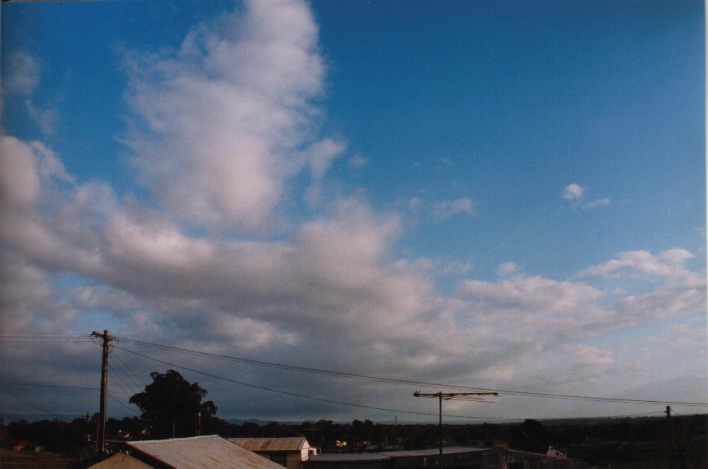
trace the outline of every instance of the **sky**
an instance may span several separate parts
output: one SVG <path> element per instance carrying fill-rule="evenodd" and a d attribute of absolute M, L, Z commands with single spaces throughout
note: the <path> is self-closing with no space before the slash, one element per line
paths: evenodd
<path fill-rule="evenodd" d="M 2 3 L 2 122 L 0 128 L 0 367 L 0 412 L 4 418 L 72 418 L 98 411 L 102 343 L 92 332 L 110 331 L 108 416 L 138 416 L 128 399 L 151 382 L 150 373 L 174 369 L 206 389 L 221 419 L 312 420 L 437 421 L 437 403 L 413 392 L 498 392 L 484 401 L 450 400 L 443 405 L 446 420 L 465 422 L 662 414 L 668 404 L 679 415 L 708 412 L 708 347 L 706 318 L 705 26 L 703 2 L 380 0 L 136 1 Z"/>

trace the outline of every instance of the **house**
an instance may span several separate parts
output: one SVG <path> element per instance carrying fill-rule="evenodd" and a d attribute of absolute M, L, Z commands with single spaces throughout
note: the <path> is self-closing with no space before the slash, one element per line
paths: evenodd
<path fill-rule="evenodd" d="M 567 451 L 555 448 L 556 447 L 550 446 L 549 447 L 546 454 L 549 456 L 563 458 L 567 457 Z"/>
<path fill-rule="evenodd" d="M 229 441 L 281 465 L 289 469 L 301 469 L 303 466 L 303 462 L 308 461 L 311 456 L 317 454 L 317 448 L 311 446 L 305 437 L 287 437 L 283 438 L 230 438 Z"/>
<path fill-rule="evenodd" d="M 109 457 L 87 467 L 93 469 L 145 469 L 149 468 L 162 469 L 234 469 L 283 469 L 280 465 L 230 442 L 216 435 L 160 440 L 134 441 L 125 443 L 123 452 L 116 453 Z"/>

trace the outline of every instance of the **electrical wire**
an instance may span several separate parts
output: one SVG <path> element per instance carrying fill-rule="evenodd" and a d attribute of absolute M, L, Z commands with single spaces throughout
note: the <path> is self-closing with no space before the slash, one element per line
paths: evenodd
<path fill-rule="evenodd" d="M 391 409 L 387 408 L 371 406 L 315 397 L 256 385 L 213 374 L 176 364 L 127 349 L 121 347 L 117 345 L 115 347 L 138 356 L 145 358 L 167 365 L 185 370 L 205 376 L 217 379 L 239 385 L 261 390 L 289 396 L 337 405 L 381 411 L 389 412 L 399 414 L 405 414 L 427 416 L 437 416 L 440 414 L 412 411 Z M 480 417 L 472 416 L 442 414 L 447 417 L 480 420 L 503 420 L 500 418 Z"/>
<path fill-rule="evenodd" d="M 108 368 L 109 374 L 117 378 L 117 382 L 116 383 L 118 387 L 126 397 L 130 398 L 135 392 L 130 389 L 131 387 L 124 379 L 121 373 L 114 367 L 109 363 Z"/>
<path fill-rule="evenodd" d="M 63 389 L 86 390 L 98 390 L 101 388 L 95 387 L 79 386 L 75 386 L 52 384 L 32 383 L 14 382 L 0 381 L 0 385 L 5 386 L 5 385 L 14 386 L 25 386 L 36 387 L 59 388 Z"/>
<path fill-rule="evenodd" d="M 0 342 L 12 343 L 23 342 L 90 342 L 91 340 L 86 335 L 72 334 L 61 334 L 39 333 L 0 333 Z"/>
<path fill-rule="evenodd" d="M 5 390 L 1 392 L 13 398 L 46 414 L 54 417 L 59 420 L 63 421 L 67 421 L 58 415 L 39 406 L 23 398 L 17 396 L 12 393 L 10 393 Z"/>
<path fill-rule="evenodd" d="M 173 351 L 216 359 L 231 361 L 252 365 L 320 375 L 341 377 L 351 379 L 397 384 L 476 391 L 495 392 L 506 395 L 522 396 L 555 399 L 578 400 L 612 403 L 620 403 L 676 405 L 690 407 L 701 407 L 708 406 L 708 402 L 693 402 L 626 398 L 614 398 L 537 392 L 477 387 L 391 378 L 326 370 L 243 358 L 239 357 L 204 352 L 178 347 L 158 344 L 132 339 L 120 337 L 116 337 L 117 341 L 169 351 Z"/>
<path fill-rule="evenodd" d="M 135 345 L 159 350 L 240 363 L 253 366 L 272 368 L 295 372 L 350 379 L 393 384 L 462 390 L 492 392 L 507 395 L 555 399 L 581 400 L 611 403 L 657 404 L 692 407 L 708 406 L 708 403 L 624 398 L 614 398 L 498 389 L 391 378 L 298 366 L 199 351 L 180 347 L 151 343 L 146 341 L 114 336 L 111 351 L 120 350 L 174 367 L 235 384 L 289 396 L 337 405 L 404 414 L 427 416 L 438 416 L 438 414 L 422 412 L 391 409 L 352 403 L 311 396 L 265 387 L 228 378 L 172 363 L 119 346 L 115 342 Z M 33 332 L 16 332 L 14 333 L 0 333 L 0 342 L 87 342 L 98 343 L 93 337 L 82 334 L 64 334 Z M 144 383 L 117 354 L 112 354 L 118 365 L 123 367 L 127 372 L 111 366 L 109 368 L 119 381 L 119 388 L 127 395 L 135 394 L 129 390 L 134 387 L 127 383 L 125 377 L 135 385 L 135 378 Z M 93 387 L 70 386 L 46 384 L 18 383 L 0 382 L 7 385 L 47 387 L 90 390 L 98 390 Z M 480 420 L 510 420 L 508 419 L 444 414 L 445 417 Z M 56 415 L 7 392 L 8 395 L 50 415 Z M 138 412 L 109 394 L 111 398 L 133 413 Z M 485 401 L 470 397 L 456 397 L 457 400 L 465 400 L 484 403 Z M 657 414 L 662 412 L 653 412 L 646 414 L 638 414 L 628 417 Z"/>
<path fill-rule="evenodd" d="M 135 415 L 139 415 L 140 413 L 135 409 L 124 403 L 122 400 L 118 399 L 109 393 L 107 393 L 107 396 L 124 408 L 131 412 L 131 413 Z"/>
<path fill-rule="evenodd" d="M 112 356 L 118 363 L 126 371 L 128 376 L 135 387 L 140 388 L 149 384 L 144 380 L 128 366 L 128 364 L 121 358 L 120 354 L 113 354 Z"/>

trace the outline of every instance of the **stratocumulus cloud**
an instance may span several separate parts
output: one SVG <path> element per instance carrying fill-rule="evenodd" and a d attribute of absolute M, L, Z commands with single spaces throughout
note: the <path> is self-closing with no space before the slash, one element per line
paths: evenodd
<path fill-rule="evenodd" d="M 388 206 L 376 205 L 362 187 L 339 187 L 331 167 L 349 150 L 344 138 L 327 134 L 321 129 L 327 72 L 314 15 L 305 1 L 255 1 L 192 27 L 178 46 L 151 52 L 121 48 L 129 119 L 121 140 L 129 150 L 137 191 L 123 195 L 107 177 L 80 178 L 70 172 L 67 155 L 58 154 L 47 141 L 0 135 L 0 176 L 2 331 L 89 334 L 89 328 L 109 327 L 118 336 L 222 356 L 215 362 L 202 355 L 159 349 L 131 349 L 129 341 L 118 342 L 112 356 L 147 377 L 150 371 L 183 364 L 209 391 L 223 417 L 297 418 L 350 417 L 353 412 L 328 404 L 288 400 L 295 394 L 371 406 L 367 411 L 386 419 L 380 408 L 426 409 L 425 403 L 406 401 L 413 381 L 563 393 L 655 397 L 622 377 L 645 374 L 650 362 L 625 351 L 627 330 L 671 322 L 671 329 L 653 328 L 652 343 L 671 343 L 670 331 L 688 335 L 675 349 L 705 358 L 704 326 L 706 281 L 694 251 L 681 247 L 651 251 L 637 247 L 584 265 L 565 276 L 537 270 L 508 249 L 507 225 L 497 227 L 499 250 L 486 279 L 476 256 L 418 255 L 409 249 L 411 239 L 436 229 L 444 232 L 451 217 L 476 217 L 476 200 L 452 196 L 400 195 Z M 24 383 L 45 372 L 58 382 L 89 386 L 96 382 L 97 349 L 94 344 L 55 342 L 38 352 L 28 343 L 3 349 L 6 380 Z M 23 54 L 12 61 L 15 94 L 29 98 L 40 80 L 36 58 Z M 350 378 L 245 364 L 226 356 L 401 380 L 394 393 L 382 379 L 352 382 Z M 529 401 L 511 401 L 494 415 L 511 418 L 529 416 Z M 582 206 L 588 190 L 573 182 L 560 195 L 570 206 Z M 376 155 L 354 152 L 342 165 L 361 171 L 374 165 Z M 558 416 L 551 405 L 532 406 L 539 415 Z M 472 226 L 463 241 L 473 247 L 480 237 Z M 123 401 L 139 390 L 127 388 L 114 391 Z M 589 208 L 611 205 L 608 198 L 584 203 Z M 687 383 L 701 383 L 692 370 L 683 373 Z M 80 404 L 66 399 L 67 410 L 85 412 Z M 292 394 L 273 399 L 263 388 Z M 409 220 L 425 208 L 433 217 Z M 435 253 L 447 253 L 444 236 Z M 700 399 L 701 386 L 686 399 Z M 558 202 L 557 185 L 548 196 Z"/>

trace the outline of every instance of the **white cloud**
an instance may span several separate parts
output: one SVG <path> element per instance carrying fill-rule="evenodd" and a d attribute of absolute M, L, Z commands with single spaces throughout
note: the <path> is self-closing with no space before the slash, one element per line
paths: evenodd
<path fill-rule="evenodd" d="M 73 179 L 65 172 L 62 162 L 52 150 L 40 142 L 27 143 L 10 136 L 0 135 L 0 152 L 4 156 L 0 161 L 0 202 L 2 210 L 28 209 L 39 201 L 43 185 L 53 180 L 65 182 L 69 182 Z"/>
<path fill-rule="evenodd" d="M 510 261 L 499 265 L 495 272 L 501 277 L 507 277 L 514 274 L 518 272 L 519 267 L 514 261 Z"/>
<path fill-rule="evenodd" d="M 621 324 L 638 324 L 644 321 L 662 320 L 686 315 L 700 311 L 706 311 L 706 286 L 705 279 L 697 279 L 682 285 L 678 285 L 665 289 L 639 295 L 629 295 L 619 300 L 616 306 L 617 310 L 623 315 L 617 321 Z"/>
<path fill-rule="evenodd" d="M 3 78 L 0 95 L 0 109 L 5 100 L 12 97 L 17 97 L 22 100 L 28 115 L 34 119 L 43 133 L 47 135 L 53 134 L 58 120 L 58 112 L 54 108 L 43 109 L 34 102 L 34 94 L 40 82 L 40 76 L 41 68 L 38 60 L 35 55 L 26 50 L 17 50 L 7 54 L 7 65 L 8 73 Z"/>
<path fill-rule="evenodd" d="M 458 215 L 463 215 L 473 216 L 475 213 L 474 204 L 472 200 L 468 198 L 461 198 L 455 200 L 438 202 L 433 208 L 433 219 L 438 222 L 443 221 Z"/>
<path fill-rule="evenodd" d="M 31 96 L 39 82 L 40 74 L 40 69 L 39 64 L 35 57 L 27 51 L 22 50 L 18 50 L 13 52 L 7 56 L 9 72 L 2 86 L 3 90 L 3 94 L 11 95 L 15 94 L 23 97 L 27 97 Z"/>
<path fill-rule="evenodd" d="M 342 142 L 329 139 L 325 139 L 317 142 L 305 151 L 305 160 L 309 160 L 309 164 L 311 176 L 311 186 L 305 197 L 308 203 L 313 206 L 320 205 L 322 197 L 321 195 L 323 178 L 330 167 L 334 159 L 338 157 L 343 151 L 346 148 Z"/>
<path fill-rule="evenodd" d="M 368 158 L 367 158 L 363 155 L 359 153 L 358 153 L 349 159 L 348 164 L 349 168 L 356 169 L 362 168 L 368 164 Z"/>
<path fill-rule="evenodd" d="M 1 255 L 0 269 L 2 282 L 0 284 L 0 303 L 1 307 L 0 322 L 2 331 L 13 331 L 26 329 L 31 326 L 34 313 L 46 306 L 52 292 L 49 276 L 39 268 L 28 263 L 15 253 L 4 251 Z"/>
<path fill-rule="evenodd" d="M 244 11 L 228 15 L 213 25 L 203 24 L 193 29 L 175 53 L 143 56 L 133 53 L 126 54 L 125 63 L 130 75 L 130 104 L 141 119 L 125 142 L 135 150 L 135 162 L 147 184 L 172 217 L 187 223 L 250 231 L 263 230 L 282 200 L 287 180 L 309 165 L 315 179 L 320 179 L 332 160 L 343 148 L 341 143 L 328 140 L 318 141 L 314 138 L 316 109 L 310 102 L 322 92 L 324 67 L 317 49 L 317 27 L 306 5 L 293 1 L 279 2 L 255 1 L 246 3 Z"/>
<path fill-rule="evenodd" d="M 578 344 L 574 345 L 565 345 L 561 348 L 568 356 L 568 362 L 571 363 L 574 368 L 582 367 L 586 368 L 588 367 L 592 368 L 600 366 L 604 367 L 609 366 L 614 364 L 613 352 L 607 350 L 603 350 L 596 347 L 584 344 Z"/>
<path fill-rule="evenodd" d="M 652 277 L 680 277 L 690 275 L 685 263 L 695 256 L 685 249 L 671 249 L 655 254 L 640 250 L 621 253 L 617 258 L 598 265 L 592 266 L 577 275 L 582 276 L 599 276 L 607 278 L 619 277 L 625 275 L 648 275 Z"/>
<path fill-rule="evenodd" d="M 577 282 L 557 281 L 541 277 L 516 276 L 497 282 L 488 282 L 476 280 L 468 280 L 460 283 L 459 294 L 468 302 L 470 310 L 492 312 L 489 316 L 481 318 L 475 316 L 475 321 L 490 322 L 490 327 L 507 327 L 511 328 L 508 334 L 518 340 L 524 337 L 548 340 L 572 333 L 577 333 L 597 322 L 605 322 L 609 312 L 598 303 L 604 296 L 603 292 L 589 285 Z"/>
<path fill-rule="evenodd" d="M 417 197 L 412 197 L 407 201 L 407 205 L 409 209 L 415 212 L 416 211 L 420 210 L 423 204 L 423 200 L 421 198 Z"/>
<path fill-rule="evenodd" d="M 3 208 L 13 214 L 13 223 L 3 225 L 3 242 L 12 263 L 14 283 L 2 283 L 4 297 L 12 301 L 4 306 L 3 325 L 20 329 L 32 323 L 50 327 L 91 317 L 92 311 L 112 310 L 113 320 L 132 331 L 139 330 L 149 334 L 152 341 L 213 350 L 217 353 L 252 352 L 281 362 L 283 353 L 312 366 L 394 376 L 402 372 L 450 383 L 468 379 L 470 361 L 475 363 L 475 376 L 495 383 L 521 383 L 543 376 L 561 386 L 571 386 L 569 379 L 555 378 L 551 371 L 562 368 L 562 360 L 572 357 L 594 381 L 604 379 L 623 364 L 612 353 L 580 346 L 578 341 L 637 324 L 685 316 L 705 308 L 705 280 L 686 267 L 694 255 L 685 249 L 671 249 L 655 254 L 636 250 L 582 271 L 573 281 L 521 275 L 515 262 L 502 263 L 497 270 L 503 279 L 492 283 L 470 278 L 459 283 L 458 295 L 440 296 L 429 277 L 456 267 L 455 275 L 470 275 L 469 265 L 442 258 L 407 262 L 393 254 L 403 228 L 399 214 L 377 212 L 359 199 L 341 199 L 319 218 L 306 221 L 287 238 L 276 241 L 251 241 L 190 235 L 168 218 L 135 202 L 121 203 L 107 186 L 94 182 L 78 186 L 64 171 L 58 158 L 45 147 L 6 137 L 0 142 L 10 153 L 7 173 L 16 177 L 2 180 Z M 664 281 L 645 294 L 626 294 L 576 281 L 590 276 L 609 281 L 621 274 Z M 51 281 L 53 271 L 77 273 L 96 284 L 66 291 L 63 301 L 58 303 Z M 45 208 L 62 217 L 43 218 Z M 686 347 L 701 347 L 695 340 Z"/>
<path fill-rule="evenodd" d="M 566 186 L 563 191 L 562 196 L 566 200 L 572 202 L 576 202 L 582 200 L 585 195 L 585 189 L 581 186 L 575 183 L 573 183 Z"/>
<path fill-rule="evenodd" d="M 581 202 L 586 199 L 587 189 L 577 183 L 573 183 L 566 186 L 562 192 L 562 198 L 570 203 L 572 208 L 592 209 L 605 206 L 609 206 L 611 202 L 609 198 L 595 199 L 585 203 Z"/>
<path fill-rule="evenodd" d="M 303 222 L 290 236 L 280 240 L 242 240 L 189 234 L 168 218 L 133 202 L 129 206 L 116 200 L 108 187 L 94 183 L 77 186 L 61 169 L 43 146 L 39 159 L 23 141 L 7 139 L 8 147 L 23 158 L 13 173 L 41 183 L 26 194 L 10 180 L 3 182 L 3 190 L 20 194 L 8 198 L 20 223 L 3 231 L 13 282 L 0 285 L 9 303 L 4 305 L 3 325 L 21 329 L 31 323 L 54 325 L 88 320 L 93 311 L 108 310 L 130 336 L 144 332 L 151 341 L 228 354 L 253 353 L 265 360 L 305 363 L 309 366 L 388 376 L 411 376 L 444 382 L 467 382 L 471 379 L 517 386 L 543 379 L 564 389 L 572 389 L 573 371 L 569 364 L 563 378 L 555 375 L 571 360 L 592 382 L 612 379 L 613 372 L 627 366 L 612 350 L 582 345 L 584 339 L 636 324 L 684 316 L 705 307 L 705 281 L 686 267 L 693 254 L 680 248 L 653 254 L 637 250 L 585 270 L 575 281 L 521 275 L 513 261 L 499 265 L 500 281 L 487 282 L 470 278 L 460 282 L 457 296 L 437 293 L 429 276 L 456 265 L 453 259 L 433 259 L 408 262 L 393 255 L 403 227 L 397 213 L 378 213 L 359 199 L 339 199 L 320 217 Z M 576 280 L 589 276 L 610 280 L 621 271 L 666 282 L 644 295 L 621 294 Z M 51 280 L 53 271 L 74 272 L 90 280 L 92 285 L 72 288 L 59 306 Z M 58 219 L 38 219 L 44 205 L 63 215 Z M 371 389 L 376 398 L 385 399 L 386 389 Z M 323 383 L 322 392 L 332 393 L 337 385 Z M 255 370 L 253 382 L 269 378 Z M 469 275 L 468 265 L 455 273 Z M 701 347 L 695 340 L 686 347 Z"/>
<path fill-rule="evenodd" d="M 36 170 L 36 157 L 31 146 L 13 137 L 0 136 L 0 151 L 4 155 L 0 162 L 0 200 L 4 208 L 18 208 L 30 206 L 38 199 L 40 192 L 40 179 Z"/>
<path fill-rule="evenodd" d="M 29 115 L 35 119 L 43 133 L 46 135 L 50 135 L 54 134 L 58 119 L 58 113 L 56 109 L 38 109 L 35 104 L 29 101 L 26 104 Z"/>
<path fill-rule="evenodd" d="M 590 209 L 598 207 L 607 206 L 609 206 L 611 202 L 609 198 L 602 198 L 604 199 L 599 199 L 593 200 L 583 205 L 582 207 L 586 209 Z"/>
<path fill-rule="evenodd" d="M 694 254 L 682 248 L 659 252 L 629 251 L 564 280 L 525 274 L 514 261 L 499 264 L 495 282 L 476 279 L 470 260 L 444 257 L 410 260 L 397 251 L 406 227 L 402 214 L 431 207 L 418 197 L 402 202 L 401 213 L 378 211 L 361 199 L 344 196 L 318 208 L 316 216 L 289 219 L 289 229 L 276 238 L 258 234 L 273 226 L 267 222 L 286 206 L 285 193 L 317 201 L 333 159 L 345 150 L 343 142 L 313 136 L 318 116 L 310 101 L 322 91 L 323 67 L 316 46 L 316 26 L 304 3 L 284 2 L 282 10 L 260 1 L 214 24 L 195 27 L 177 52 L 146 57 L 128 53 L 132 105 L 142 123 L 132 134 L 138 168 L 166 211 L 149 201 L 118 198 L 112 188 L 99 180 L 81 184 L 66 173 L 58 156 L 47 145 L 0 136 L 0 184 L 2 260 L 0 283 L 3 332 L 27 329 L 85 331 L 97 318 L 111 322 L 117 333 L 155 343 L 354 373 L 449 383 L 528 386 L 586 394 L 589 380 L 601 380 L 603 394 L 622 385 L 620 370 L 651 365 L 642 356 L 628 364 L 613 344 L 603 347 L 586 345 L 585 341 L 640 324 L 673 319 L 677 334 L 685 331 L 683 320 L 705 310 L 705 278 L 688 267 Z M 12 366 L 3 366 L 8 378 L 27 374 L 27 363 L 78 383 L 95 378 L 95 359 L 83 348 L 62 344 L 37 352 L 28 347 L 12 348 Z M 342 400 L 362 400 L 347 384 L 310 376 L 291 375 L 287 387 Z M 381 384 L 359 383 L 355 390 L 381 406 L 398 407 L 408 387 L 395 394 Z M 272 370 L 230 368 L 220 361 L 212 374 L 243 377 L 253 384 L 279 380 Z M 438 221 L 460 214 L 474 215 L 474 201 L 464 198 L 439 203 L 432 211 Z M 453 294 L 435 286 L 434 278 L 439 274 L 466 275 Z M 312 185 L 298 193 L 286 191 L 289 180 L 308 170 Z M 650 280 L 650 291 L 616 288 L 616 279 Z M 681 343 L 681 350 L 705 355 L 705 342 L 696 337 Z M 572 183 L 563 194 L 570 203 L 582 201 L 586 190 Z M 203 369 L 195 356 L 170 357 L 167 353 L 159 357 Z M 249 231 L 249 238 L 223 234 L 222 227 Z M 148 373 L 157 365 L 133 357 Z M 216 394 L 222 383 L 204 384 Z M 81 280 L 65 279 L 68 272 Z"/>

